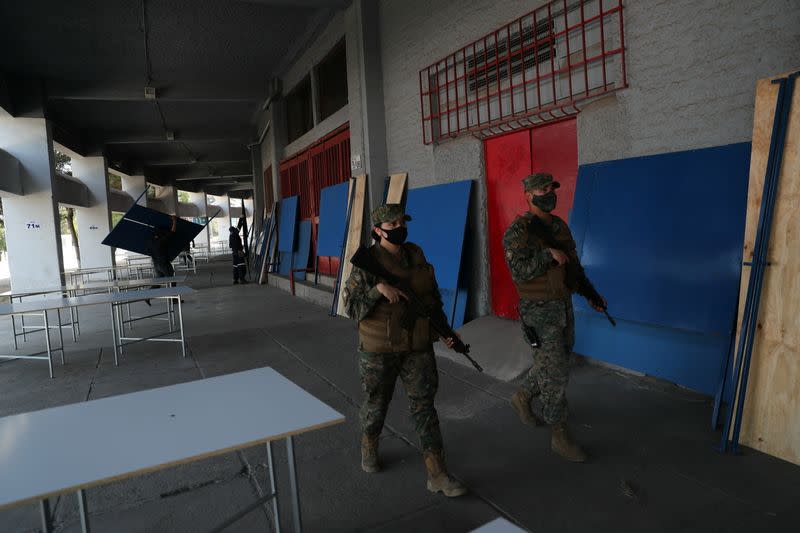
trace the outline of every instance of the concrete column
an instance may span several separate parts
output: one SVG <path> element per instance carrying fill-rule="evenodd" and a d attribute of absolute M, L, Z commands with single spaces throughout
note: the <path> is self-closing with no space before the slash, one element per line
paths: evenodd
<path fill-rule="evenodd" d="M 368 190 L 369 204 L 366 209 L 370 210 L 381 204 L 387 168 L 386 128 L 382 82 L 379 7 L 377 2 L 369 0 L 354 0 L 346 15 L 346 31 L 348 91 L 350 118 L 351 148 L 351 169 L 354 175 L 366 173 L 369 179 Z"/>
<path fill-rule="evenodd" d="M 164 213 L 171 215 L 178 214 L 178 205 L 177 188 L 173 186 L 162 186 L 158 188 L 157 194 L 157 198 L 162 205 L 160 207 L 162 208 Z"/>
<path fill-rule="evenodd" d="M 253 229 L 259 230 L 263 224 L 263 212 L 266 204 L 265 198 L 263 174 L 261 169 L 262 165 L 261 151 L 259 145 L 250 146 L 251 150 L 252 169 L 254 182 L 253 183 L 253 215 L 252 219 Z"/>
<path fill-rule="evenodd" d="M 146 195 L 143 195 L 146 188 L 146 178 L 142 175 L 136 175 L 134 176 L 121 176 L 122 190 L 126 193 L 131 196 L 135 202 L 140 195 L 142 195 L 141 197 L 137 203 L 139 205 L 146 206 Z"/>
<path fill-rule="evenodd" d="M 227 242 L 228 233 L 228 229 L 230 226 L 230 208 L 228 196 L 222 196 L 208 195 L 214 197 L 214 204 L 209 203 L 208 210 L 209 216 L 213 216 L 219 210 L 219 214 L 215 217 L 211 223 L 217 228 L 217 236 L 215 240 Z"/>
<path fill-rule="evenodd" d="M 82 268 L 110 267 L 114 265 L 114 257 L 112 248 L 101 243 L 111 230 L 111 217 L 109 207 L 109 189 L 107 175 L 107 163 L 105 157 L 101 156 L 93 157 L 79 157 L 72 157 L 72 168 L 73 176 L 80 180 L 88 188 L 90 196 L 90 208 L 77 208 L 78 236 Z"/>
<path fill-rule="evenodd" d="M 0 148 L 19 162 L 23 196 L 3 196 L 3 206 L 12 290 L 22 290 L 63 285 L 62 267 L 63 261 L 60 234 L 60 221 L 57 201 L 53 193 L 55 178 L 52 133 L 50 124 L 43 118 L 15 118 L 0 114 Z"/>
<path fill-rule="evenodd" d="M 207 198 L 205 192 L 188 192 L 189 198 L 189 202 L 196 206 L 198 211 L 198 216 L 203 218 L 202 224 L 206 223 L 208 218 Z M 195 245 L 199 246 L 203 245 L 207 247 L 209 244 L 210 239 L 209 228 L 206 224 L 206 227 L 195 239 Z"/>

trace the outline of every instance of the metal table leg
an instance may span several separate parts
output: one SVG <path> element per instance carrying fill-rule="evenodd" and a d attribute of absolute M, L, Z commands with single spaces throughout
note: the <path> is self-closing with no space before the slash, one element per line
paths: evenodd
<path fill-rule="evenodd" d="M 44 329 L 46 341 L 46 347 L 48 358 L 49 369 L 50 377 L 53 378 L 54 376 L 53 372 L 52 349 L 51 350 L 49 323 L 46 309 L 43 314 L 45 328 Z"/>
<path fill-rule="evenodd" d="M 14 344 L 14 349 L 16 350 L 18 349 L 18 345 L 16 329 L 16 319 L 15 315 L 10 315 L 11 320 L 12 324 L 12 329 Z"/>
<path fill-rule="evenodd" d="M 25 325 L 25 316 L 23 313 L 21 316 L 21 322 L 22 332 L 23 342 L 27 342 L 26 330 Z M 20 297 L 20 301 L 22 301 L 21 299 Z"/>
<path fill-rule="evenodd" d="M 110 303 L 110 313 L 112 320 L 112 325 L 113 349 L 115 366 L 119 365 L 118 351 L 117 346 L 117 329 L 116 320 L 114 312 L 114 305 Z"/>
<path fill-rule="evenodd" d="M 186 357 L 186 348 L 185 343 L 184 328 L 182 316 L 182 306 L 180 296 L 177 297 L 178 316 L 180 328 L 180 333 L 182 353 L 184 358 Z"/>
<path fill-rule="evenodd" d="M 287 455 L 287 459 L 289 471 L 290 488 L 292 501 L 293 527 L 294 531 L 299 533 L 302 530 L 300 505 L 296 472 L 296 465 L 293 442 L 293 436 L 286 437 Z"/>
<path fill-rule="evenodd" d="M 44 533 L 53 533 L 53 528 L 51 511 L 48 499 L 44 499 L 40 501 L 40 512 L 42 523 L 42 529 Z"/>
<path fill-rule="evenodd" d="M 79 507 L 79 511 L 81 524 L 81 529 L 83 533 L 89 533 L 90 531 L 85 492 L 82 489 L 77 491 L 77 495 Z"/>
<path fill-rule="evenodd" d="M 57 309 L 58 325 L 59 336 L 60 342 L 60 352 L 62 365 L 66 364 L 65 363 L 64 348 L 63 334 L 63 330 L 61 316 L 61 309 Z"/>
<path fill-rule="evenodd" d="M 280 533 L 281 529 L 278 501 L 278 496 L 275 472 L 273 456 L 273 444 L 271 440 L 267 445 L 268 463 L 270 486 L 271 491 L 275 496 L 272 501 L 272 506 L 275 530 L 275 533 Z"/>

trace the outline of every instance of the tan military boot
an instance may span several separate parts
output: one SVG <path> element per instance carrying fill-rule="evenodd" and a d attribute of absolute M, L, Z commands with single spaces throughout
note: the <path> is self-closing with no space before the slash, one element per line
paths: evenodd
<path fill-rule="evenodd" d="M 378 460 L 378 437 L 371 438 L 365 435 L 361 438 L 361 466 L 364 471 L 368 473 L 374 473 L 380 471 L 380 468 Z"/>
<path fill-rule="evenodd" d="M 587 453 L 573 440 L 567 427 L 566 422 L 562 422 L 552 426 L 551 447 L 552 451 L 569 461 L 574 462 L 585 462 L 588 457 Z"/>
<path fill-rule="evenodd" d="M 441 453 L 424 452 L 423 456 L 428 475 L 427 486 L 428 490 L 435 493 L 441 492 L 448 497 L 455 497 L 463 495 L 467 492 L 467 488 L 462 484 L 449 476 Z"/>
<path fill-rule="evenodd" d="M 514 408 L 523 424 L 535 426 L 539 426 L 543 424 L 543 420 L 534 413 L 531 408 L 531 402 L 532 396 L 526 391 L 520 389 L 512 395 L 511 400 L 512 407 Z"/>

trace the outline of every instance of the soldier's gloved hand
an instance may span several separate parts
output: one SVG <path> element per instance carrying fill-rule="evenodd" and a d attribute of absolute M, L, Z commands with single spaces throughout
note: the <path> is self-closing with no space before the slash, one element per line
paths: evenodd
<path fill-rule="evenodd" d="M 454 338 L 450 337 L 442 339 L 444 343 L 449 349 L 453 349 L 455 342 L 456 342 Z M 461 338 L 460 334 L 457 332 L 455 332 L 457 337 Z"/>
<path fill-rule="evenodd" d="M 600 295 L 600 300 L 595 300 L 589 301 L 590 306 L 594 309 L 599 312 L 603 312 L 607 307 L 607 301 L 601 296 Z"/>
<path fill-rule="evenodd" d="M 399 302 L 401 298 L 407 300 L 408 300 L 408 296 L 400 290 L 392 286 L 382 282 L 376 285 L 377 290 L 391 303 L 395 303 Z"/>
<path fill-rule="evenodd" d="M 565 263 L 569 262 L 569 258 L 567 254 L 562 251 L 553 248 L 549 248 L 548 250 L 552 256 L 555 261 L 560 265 L 564 265 Z"/>

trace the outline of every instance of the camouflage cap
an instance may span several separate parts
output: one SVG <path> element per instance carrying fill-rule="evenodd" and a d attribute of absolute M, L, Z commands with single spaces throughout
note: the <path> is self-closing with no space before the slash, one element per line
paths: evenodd
<path fill-rule="evenodd" d="M 398 204 L 384 204 L 373 210 L 371 216 L 373 225 L 377 226 L 385 222 L 390 222 L 402 218 L 407 221 L 411 221 L 411 217 L 405 213 L 402 205 Z"/>
<path fill-rule="evenodd" d="M 553 176 L 548 173 L 535 173 L 528 176 L 522 180 L 525 192 L 527 192 L 536 189 L 541 189 L 552 183 L 554 188 L 560 187 L 560 183 L 553 180 Z"/>

